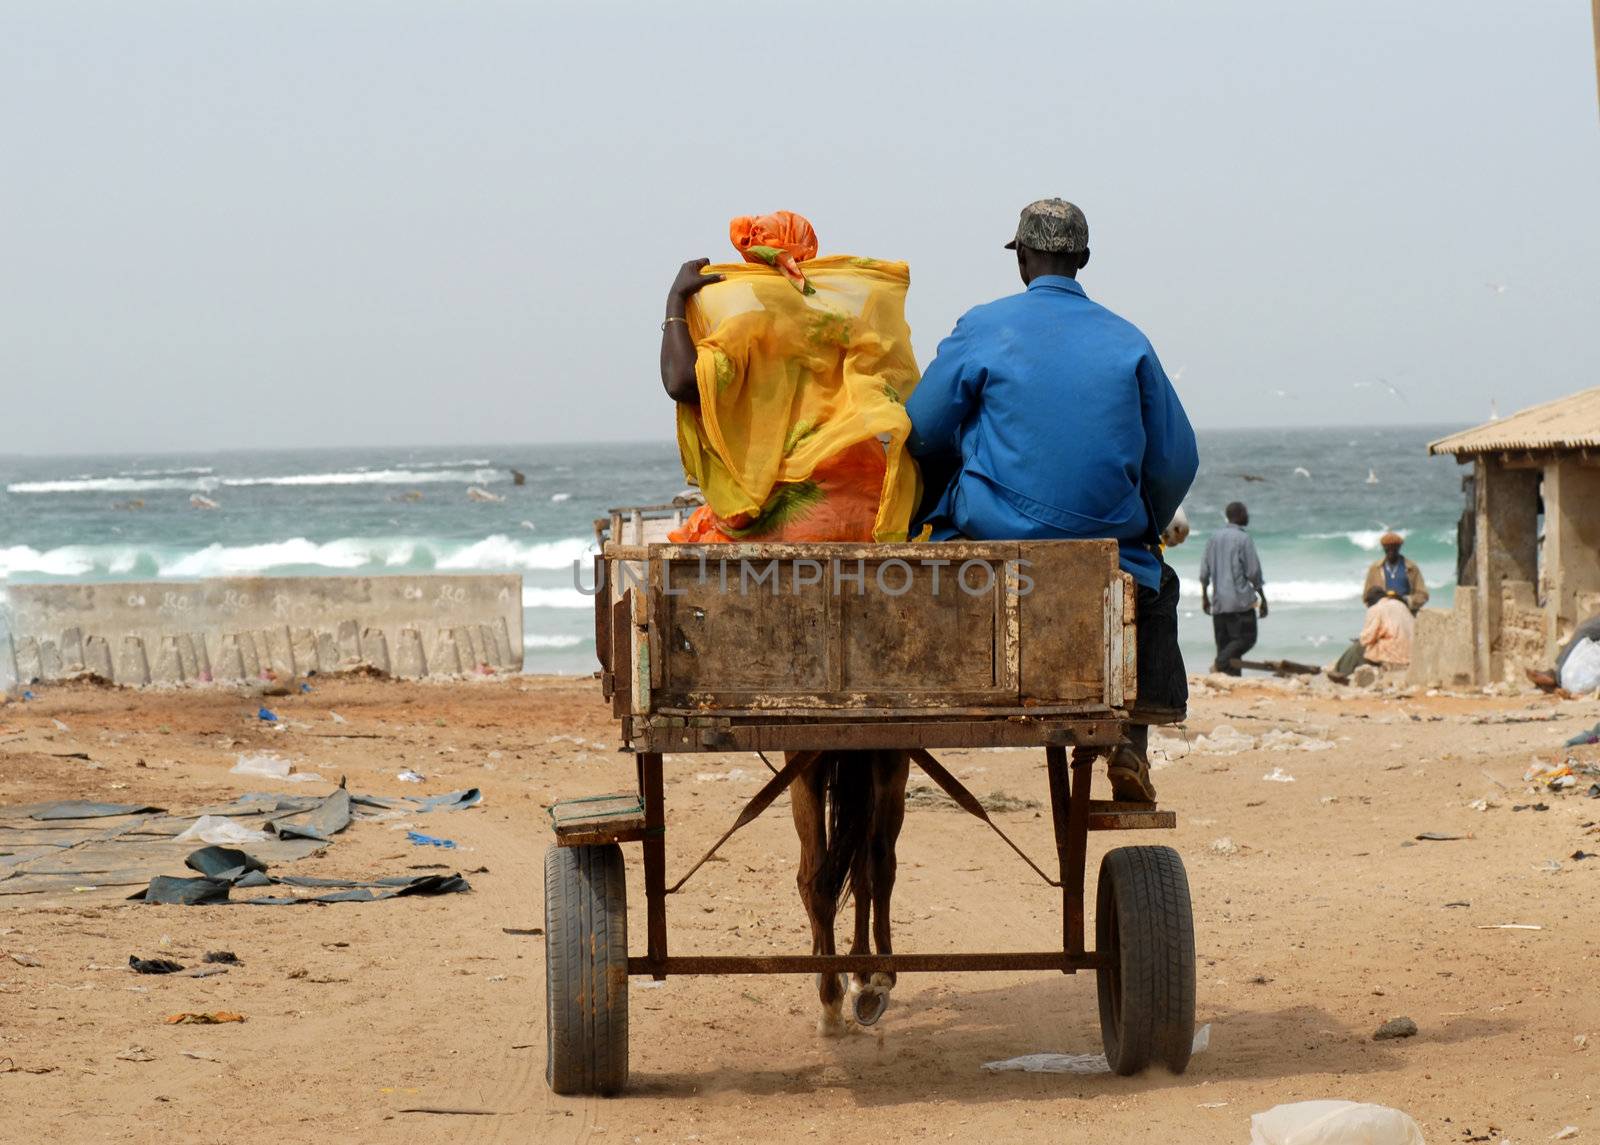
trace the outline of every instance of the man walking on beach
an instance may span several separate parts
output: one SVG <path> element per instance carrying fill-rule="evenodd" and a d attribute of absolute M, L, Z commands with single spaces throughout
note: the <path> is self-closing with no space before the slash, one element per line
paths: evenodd
<path fill-rule="evenodd" d="M 1148 720 L 1181 718 L 1187 707 L 1187 680 L 1177 640 L 1178 579 L 1160 556 L 1159 534 L 1177 512 L 1199 466 L 1195 436 L 1179 399 L 1147 338 L 1131 324 L 1089 300 L 1076 276 L 1089 260 L 1087 222 L 1079 207 L 1060 199 L 1044 199 L 1024 207 L 1012 243 L 1026 291 L 969 310 L 942 344 L 906 405 L 912 424 L 909 450 L 919 460 L 927 491 L 913 533 L 925 522 L 936 540 L 1116 539 L 1122 566 L 1137 582 L 1138 697 L 1128 743 L 1115 749 L 1108 767 L 1115 799 L 1154 802 L 1147 760 Z"/>
<path fill-rule="evenodd" d="M 1262 571 L 1253 540 L 1246 531 L 1249 521 L 1248 508 L 1241 502 L 1232 502 L 1225 509 L 1227 525 L 1208 539 L 1199 572 L 1203 611 L 1212 616 L 1217 652 L 1214 671 L 1239 677 L 1243 671 L 1232 662 L 1243 657 L 1257 642 L 1257 607 L 1261 618 L 1268 617 L 1268 605 L 1264 592 Z"/>
<path fill-rule="evenodd" d="M 1364 584 L 1362 595 L 1364 600 L 1372 591 L 1377 590 L 1386 596 L 1400 599 L 1415 614 L 1427 603 L 1429 596 L 1419 567 L 1411 560 L 1402 556 L 1403 536 L 1393 531 L 1384 534 L 1380 539 L 1385 555 L 1384 559 L 1376 562 L 1369 568 Z"/>

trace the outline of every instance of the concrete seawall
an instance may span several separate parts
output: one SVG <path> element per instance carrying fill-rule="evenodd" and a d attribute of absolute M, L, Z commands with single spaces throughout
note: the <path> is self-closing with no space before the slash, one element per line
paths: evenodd
<path fill-rule="evenodd" d="M 255 679 L 268 667 L 283 677 L 368 667 L 405 678 L 478 671 L 483 664 L 497 671 L 520 671 L 523 665 L 521 578 L 515 575 L 442 575 L 381 577 L 237 577 L 185 582 L 162 581 L 5 586 L 9 638 L 0 630 L 0 680 L 52 680 L 87 672 L 127 685 Z"/>

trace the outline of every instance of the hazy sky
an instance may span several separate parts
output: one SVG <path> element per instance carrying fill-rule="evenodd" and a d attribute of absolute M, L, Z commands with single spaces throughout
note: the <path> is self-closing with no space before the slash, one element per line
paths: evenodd
<path fill-rule="evenodd" d="M 1094 254 L 1085 288 L 1148 332 L 1200 426 L 1474 420 L 1600 382 L 1600 122 L 1588 0 L 1303 0 L 1283 2 L 779 3 L 219 2 L 0 0 L 0 452 L 669 438 L 672 418 L 655 373 L 663 293 L 682 259 L 729 257 L 727 218 L 785 207 L 810 216 L 827 252 L 907 259 L 913 269 L 908 311 L 922 363 L 965 308 L 1019 288 L 1005 242 L 1025 201 L 1060 194 L 1086 209 Z M 1404 390 L 1409 405 L 1368 384 L 1380 374 Z"/>

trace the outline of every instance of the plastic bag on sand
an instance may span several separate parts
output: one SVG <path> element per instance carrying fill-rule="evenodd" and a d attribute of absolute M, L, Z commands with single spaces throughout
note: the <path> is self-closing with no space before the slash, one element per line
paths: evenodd
<path fill-rule="evenodd" d="M 270 778 L 296 782 L 320 780 L 320 776 L 309 773 L 293 773 L 291 762 L 271 754 L 263 753 L 250 755 L 241 754 L 229 773 L 264 778 Z"/>
<path fill-rule="evenodd" d="M 248 829 L 227 816 L 206 815 L 201 817 L 191 826 L 176 837 L 175 842 L 203 842 L 209 844 L 263 843 L 269 840 L 265 833 Z"/>
<path fill-rule="evenodd" d="M 1566 658 L 1561 669 L 1559 682 L 1561 687 L 1568 692 L 1577 695 L 1590 693 L 1600 689 L 1600 645 L 1586 637 L 1576 644 Z"/>
<path fill-rule="evenodd" d="M 1323 1100 L 1281 1105 L 1252 1117 L 1250 1145 L 1424 1145 L 1424 1139 L 1418 1126 L 1410 1116 L 1398 1110 L 1377 1105 L 1337 1100 Z"/>

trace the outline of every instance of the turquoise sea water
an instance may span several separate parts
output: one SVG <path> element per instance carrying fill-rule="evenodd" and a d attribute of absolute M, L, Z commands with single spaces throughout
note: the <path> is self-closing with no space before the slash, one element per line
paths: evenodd
<path fill-rule="evenodd" d="M 194 577 L 231 574 L 375 574 L 438 571 L 512 571 L 524 577 L 526 669 L 533 672 L 589 673 L 594 665 L 591 600 L 574 586 L 574 561 L 587 573 L 593 521 L 610 507 L 663 502 L 685 486 L 674 446 L 664 443 L 280 451 L 150 456 L 0 457 L 0 594 L 7 583 Z M 1326 662 L 1361 627 L 1360 584 L 1384 528 L 1407 533 L 1407 553 L 1420 563 L 1438 606 L 1448 606 L 1454 574 L 1454 528 L 1462 504 L 1457 465 L 1425 454 L 1425 443 L 1455 426 L 1421 428 L 1215 431 L 1201 433 L 1202 470 L 1186 505 L 1195 534 L 1168 556 L 1184 581 L 1181 632 L 1190 671 L 1204 671 L 1213 655 L 1209 619 L 1199 612 L 1196 574 L 1206 533 L 1221 522 L 1223 505 L 1236 498 L 1248 502 L 1272 606 L 1255 655 Z M 469 486 L 505 498 L 501 502 L 469 499 Z M 524 486 L 512 484 L 512 466 L 528 475 Z M 196 495 L 216 503 L 215 510 L 194 507 Z"/>

